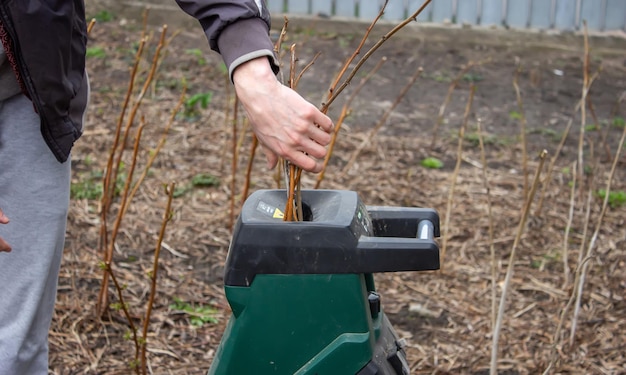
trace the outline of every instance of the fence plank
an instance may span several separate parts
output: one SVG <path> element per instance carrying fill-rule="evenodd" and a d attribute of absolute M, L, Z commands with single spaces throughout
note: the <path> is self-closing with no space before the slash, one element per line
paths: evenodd
<path fill-rule="evenodd" d="M 283 13 L 285 11 L 284 2 L 283 0 L 268 0 L 267 2 L 268 10 L 269 10 L 271 14 L 279 13 Z"/>
<path fill-rule="evenodd" d="M 556 3 L 554 22 L 555 28 L 562 30 L 572 30 L 576 29 L 576 0 L 557 0 Z"/>
<path fill-rule="evenodd" d="M 531 4 L 530 25 L 531 28 L 547 29 L 552 27 L 552 0 L 532 0 Z"/>
<path fill-rule="evenodd" d="M 607 0 L 607 10 L 605 24 L 606 30 L 617 30 L 622 29 L 626 31 L 626 1 L 622 0 Z"/>
<path fill-rule="evenodd" d="M 432 0 L 417 18 L 418 22 L 431 22 L 432 20 L 433 3 Z M 423 5 L 424 1 L 422 0 L 408 0 L 407 8 L 408 10 L 408 15 L 412 14 L 416 11 Z M 438 0 L 434 0 L 435 3 Z"/>
<path fill-rule="evenodd" d="M 589 30 L 602 30 L 604 27 L 603 22 L 605 11 L 606 2 L 603 0 L 582 0 L 580 16 L 581 16 L 579 27 L 581 30 L 583 26 L 581 22 L 586 21 Z"/>
<path fill-rule="evenodd" d="M 469 24 L 474 25 L 478 23 L 478 5 L 476 0 L 466 0 L 462 1 L 457 1 L 457 23 L 465 23 Z"/>
<path fill-rule="evenodd" d="M 403 0 L 389 0 L 383 18 L 387 20 L 401 20 L 405 19 L 405 5 Z"/>
<path fill-rule="evenodd" d="M 355 11 L 355 4 L 353 0 L 336 0 L 335 5 L 336 9 L 336 14 L 337 16 L 346 17 L 354 17 L 356 16 Z"/>
<path fill-rule="evenodd" d="M 453 4 L 453 0 L 435 0 L 433 3 L 432 21 L 440 23 L 446 21 L 452 22 L 455 18 Z"/>
<path fill-rule="evenodd" d="M 378 14 L 380 10 L 381 5 L 378 0 L 362 0 L 358 2 L 358 10 L 359 8 L 358 18 L 368 20 L 373 20 Z"/>
<path fill-rule="evenodd" d="M 308 0 L 287 0 L 287 4 L 288 12 L 294 14 L 309 14 L 309 5 Z"/>
<path fill-rule="evenodd" d="M 503 19 L 502 15 L 503 13 L 503 0 L 482 0 L 482 6 L 480 20 L 480 24 L 488 26 L 493 25 L 501 26 Z"/>
<path fill-rule="evenodd" d="M 518 28 L 524 28 L 528 27 L 530 16 L 530 4 L 528 0 L 509 0 L 507 3 L 506 20 L 506 24 L 511 27 Z"/>
<path fill-rule="evenodd" d="M 312 1 L 311 2 L 311 13 L 314 15 L 320 14 L 324 14 L 329 16 L 332 15 L 332 0 L 314 0 Z"/>

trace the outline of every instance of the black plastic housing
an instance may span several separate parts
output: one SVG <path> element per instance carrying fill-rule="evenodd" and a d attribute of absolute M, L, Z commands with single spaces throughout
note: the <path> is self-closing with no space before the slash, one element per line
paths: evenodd
<path fill-rule="evenodd" d="M 252 194 L 245 202 L 234 231 L 225 268 L 225 284 L 231 286 L 249 286 L 257 274 L 312 274 L 367 273 L 434 270 L 439 269 L 439 249 L 433 238 L 439 236 L 439 217 L 433 209 L 381 207 L 365 207 L 355 191 L 331 190 L 302 190 L 302 202 L 310 211 L 310 220 L 301 222 L 284 222 L 280 211 L 284 208 L 287 196 L 285 190 L 261 190 Z M 417 238 L 421 221 L 429 221 L 432 229 L 429 238 Z"/>

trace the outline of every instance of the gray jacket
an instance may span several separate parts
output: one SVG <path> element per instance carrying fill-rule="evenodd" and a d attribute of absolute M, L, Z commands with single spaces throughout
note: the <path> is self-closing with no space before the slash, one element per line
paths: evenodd
<path fill-rule="evenodd" d="M 258 57 L 267 56 L 275 73 L 278 73 L 278 65 L 273 50 L 273 44 L 269 38 L 270 18 L 269 12 L 265 6 L 265 0 L 238 0 L 234 1 L 198 0 L 175 0 L 184 11 L 198 20 L 205 32 L 211 48 L 222 55 L 231 76 L 236 67 L 245 62 Z"/>

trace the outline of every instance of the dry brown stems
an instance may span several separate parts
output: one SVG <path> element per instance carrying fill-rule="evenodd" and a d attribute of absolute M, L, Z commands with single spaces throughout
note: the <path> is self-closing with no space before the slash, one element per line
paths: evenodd
<path fill-rule="evenodd" d="M 517 250 L 523 233 L 525 229 L 526 223 L 534 197 L 537 187 L 539 183 L 542 169 L 548 152 L 544 150 L 539 155 L 540 159 L 529 195 L 525 199 L 525 203 L 510 255 L 503 287 L 497 314 L 496 323 L 493 330 L 492 337 L 492 345 L 490 369 L 490 375 L 498 375 L 497 364 L 500 333 L 504 318 L 507 294 L 511 281 L 513 273 Z"/>
<path fill-rule="evenodd" d="M 132 69 L 130 80 L 115 131 L 113 142 L 109 152 L 107 165 L 103 180 L 103 192 L 100 204 L 100 248 L 103 258 L 100 265 L 103 273 L 96 309 L 96 317 L 104 317 L 109 311 L 109 279 L 112 280 L 118 301 L 114 306 L 123 313 L 129 326 L 131 339 L 135 348 L 134 359 L 130 362 L 130 366 L 136 374 L 147 374 L 146 344 L 150 318 L 157 289 L 157 275 L 160 251 L 166 228 L 171 216 L 171 204 L 176 184 L 172 183 L 166 187 L 167 205 L 156 246 L 153 261 L 153 269 L 149 272 L 150 286 L 141 335 L 139 337 L 137 327 L 128 305 L 125 301 L 123 292 L 125 288 L 118 279 L 115 272 L 113 256 L 117 237 L 121 230 L 123 221 L 135 195 L 147 176 L 149 170 L 163 146 L 176 115 L 182 106 L 186 89 L 183 86 L 182 94 L 169 119 L 165 126 L 156 148 L 150 151 L 141 174 L 135 178 L 141 147 L 142 133 L 147 124 L 145 118 L 141 117 L 134 135 L 134 140 L 123 188 L 120 194 L 117 209 L 113 210 L 117 194 L 117 184 L 119 171 L 126 149 L 125 145 L 128 140 L 142 101 L 155 77 L 161 52 L 165 45 L 167 26 L 163 26 L 160 39 L 142 88 L 134 100 L 130 113 L 126 119 L 126 111 L 131 101 L 139 65 L 147 40 L 142 36 Z M 109 232 L 109 220 L 112 220 L 112 227 Z"/>
<path fill-rule="evenodd" d="M 441 268 L 441 273 L 444 270 L 445 258 L 447 247 L 450 221 L 452 214 L 452 205 L 454 197 L 456 183 L 462 160 L 463 148 L 463 144 L 465 137 L 465 132 L 471 112 L 475 90 L 475 86 L 471 84 L 468 100 L 465 109 L 463 120 L 459 129 L 458 136 L 457 155 L 455 167 L 451 178 L 448 195 L 444 223 L 442 230 L 442 242 L 440 258 Z"/>

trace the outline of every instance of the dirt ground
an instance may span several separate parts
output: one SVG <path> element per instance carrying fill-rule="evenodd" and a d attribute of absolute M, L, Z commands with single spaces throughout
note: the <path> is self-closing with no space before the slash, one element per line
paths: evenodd
<path fill-rule="evenodd" d="M 617 161 L 611 189 L 615 194 L 604 216 L 598 191 L 606 188 L 626 119 L 626 37 L 591 38 L 590 70 L 593 80 L 584 125 L 577 107 L 583 90 L 583 39 L 579 36 L 420 27 L 392 38 L 365 65 L 331 109 L 331 117 L 336 120 L 343 104 L 371 68 L 384 56 L 388 60 L 351 103 L 351 113 L 342 127 L 321 188 L 357 190 L 366 204 L 434 208 L 441 214 L 441 272 L 377 274 L 376 281 L 385 310 L 401 337 L 408 339 L 407 355 L 414 374 L 488 374 L 492 337 L 492 272 L 499 299 L 525 203 L 525 194 L 539 165 L 539 151 L 548 150 L 542 178 L 516 251 L 499 344 L 499 369 L 502 374 L 539 374 L 554 360 L 553 374 L 626 374 L 626 233 L 625 218 L 626 162 L 623 151 Z M 150 371 L 155 374 L 204 374 L 209 367 L 231 310 L 223 294 L 222 270 L 230 238 L 230 196 L 240 205 L 251 140 L 241 121 L 238 132 L 238 168 L 233 191 L 231 183 L 232 91 L 217 55 L 208 51 L 206 40 L 197 27 L 170 26 L 169 41 L 153 84 L 149 86 L 131 133 L 133 138 L 141 116 L 146 122 L 138 158 L 139 172 L 158 142 L 186 82 L 187 103 L 174 120 L 166 142 L 122 222 L 114 251 L 114 268 L 135 325 L 141 326 L 147 303 L 156 242 L 167 201 L 162 185 L 175 180 L 179 188 L 161 250 L 156 296 L 148 330 L 147 348 Z M 50 339 L 51 371 L 55 374 L 130 374 L 136 348 L 128 338 L 129 324 L 122 313 L 112 308 L 103 320 L 94 316 L 102 274 L 99 248 L 99 201 L 85 194 L 97 189 L 111 147 L 142 29 L 140 20 L 102 11 L 91 7 L 91 15 L 101 17 L 91 35 L 88 65 L 93 92 L 85 133 L 74 150 L 74 190 L 56 308 Z M 319 51 L 321 55 L 303 77 L 297 90 L 315 104 L 321 104 L 334 74 L 357 45 L 367 25 L 319 20 L 291 21 L 287 44 L 296 43 L 300 70 Z M 570 342 L 574 306 L 567 306 L 582 263 L 587 269 L 575 334 Z M 275 188 L 274 174 L 257 154 L 250 189 Z M 149 43 L 138 73 L 137 88 L 144 82 L 161 29 L 148 26 Z M 472 85 L 476 90 L 467 120 L 458 172 L 458 140 Z M 419 66 L 423 73 L 390 114 L 386 114 Z M 385 122 L 347 170 L 348 161 L 381 120 Z M 462 73 L 436 131 L 438 114 L 452 82 Z M 216 177 L 219 185 L 203 187 L 192 184 L 199 174 Z M 581 133 L 583 138 L 583 176 L 574 180 Z M 427 156 L 442 160 L 442 168 L 430 169 L 420 165 Z M 517 103 L 513 82 L 518 65 L 521 69 L 518 79 L 523 108 Z M 477 125 L 482 125 L 486 163 L 482 162 Z M 128 147 L 122 170 L 126 176 L 130 171 L 132 147 Z M 304 174 L 303 188 L 313 188 L 317 175 Z M 379 27 L 366 49 L 391 25 Z M 524 173 L 524 137 L 529 158 Z M 120 302 L 111 286 L 111 302 Z M 528 123 L 522 137 L 522 114 Z M 188 99 L 195 96 L 200 101 L 192 106 Z M 563 134 L 566 142 L 557 155 Z M 477 64 L 464 72 L 465 64 Z"/>

